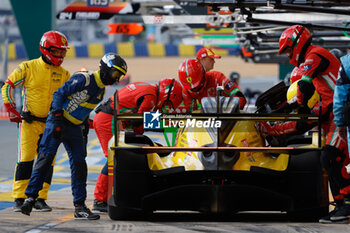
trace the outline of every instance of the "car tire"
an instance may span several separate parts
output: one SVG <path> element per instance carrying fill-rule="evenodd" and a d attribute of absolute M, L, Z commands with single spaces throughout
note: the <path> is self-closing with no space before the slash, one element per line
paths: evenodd
<path fill-rule="evenodd" d="M 146 219 L 147 215 L 144 211 L 138 209 L 134 209 L 119 207 L 108 205 L 108 211 L 109 217 L 113 220 L 142 220 Z"/>
<path fill-rule="evenodd" d="M 329 208 L 328 206 L 326 207 L 320 207 L 318 208 L 305 210 L 291 211 L 287 213 L 288 219 L 295 222 L 316 222 L 321 218 L 325 216 L 329 213 Z"/>

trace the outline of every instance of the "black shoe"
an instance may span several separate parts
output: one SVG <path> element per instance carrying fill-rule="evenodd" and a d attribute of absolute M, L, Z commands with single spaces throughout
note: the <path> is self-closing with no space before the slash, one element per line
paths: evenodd
<path fill-rule="evenodd" d="M 107 203 L 102 201 L 99 201 L 95 199 L 93 204 L 92 211 L 94 213 L 106 213 L 108 212 L 107 207 Z"/>
<path fill-rule="evenodd" d="M 21 212 L 21 208 L 24 202 L 24 198 L 18 198 L 14 200 L 14 204 L 13 209 L 14 212 Z"/>
<path fill-rule="evenodd" d="M 45 200 L 43 199 L 36 199 L 34 206 L 34 211 L 45 212 L 53 211 L 52 210 L 52 208 L 46 204 Z"/>
<path fill-rule="evenodd" d="M 331 211 L 328 215 L 323 217 L 320 220 L 319 218 L 319 223 L 328 224 L 344 224 L 348 223 L 348 220 L 347 219 L 337 220 L 331 220 L 331 217 L 334 215 L 335 211 L 334 209 L 333 211 Z"/>
<path fill-rule="evenodd" d="M 345 201 L 343 205 L 339 207 L 339 209 L 329 218 L 333 221 L 344 220 L 348 220 L 350 217 L 350 203 L 349 201 Z"/>
<path fill-rule="evenodd" d="M 96 214 L 94 214 L 90 211 L 91 210 L 84 205 L 86 204 L 75 204 L 75 211 L 74 215 L 75 219 L 92 220 L 96 220 L 100 219 L 100 216 Z"/>
<path fill-rule="evenodd" d="M 21 208 L 21 212 L 24 214 L 29 216 L 35 203 L 35 199 L 32 197 L 28 197 L 24 202 Z"/>

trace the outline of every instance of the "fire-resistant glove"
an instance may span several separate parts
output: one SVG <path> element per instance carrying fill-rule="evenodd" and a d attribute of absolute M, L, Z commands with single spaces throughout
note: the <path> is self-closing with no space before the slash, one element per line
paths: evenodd
<path fill-rule="evenodd" d="M 313 84 L 303 80 L 300 80 L 298 83 L 297 96 L 297 100 L 299 105 L 302 105 L 307 106 L 308 100 L 313 96 L 315 89 L 314 85 Z"/>
<path fill-rule="evenodd" d="M 54 122 L 53 137 L 57 139 L 61 139 L 61 138 L 63 134 L 63 123 L 64 125 L 63 118 L 63 112 L 64 111 L 61 110 L 53 112 Z"/>
<path fill-rule="evenodd" d="M 21 123 L 22 121 L 21 116 L 17 110 L 16 109 L 16 105 L 14 104 L 8 103 L 4 103 L 5 108 L 8 113 L 10 122 L 12 122 Z"/>

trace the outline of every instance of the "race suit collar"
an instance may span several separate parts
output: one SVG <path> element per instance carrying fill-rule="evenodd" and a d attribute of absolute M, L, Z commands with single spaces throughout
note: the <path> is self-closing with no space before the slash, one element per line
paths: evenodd
<path fill-rule="evenodd" d="M 101 89 L 105 87 L 106 85 L 103 84 L 100 77 L 100 70 L 96 71 L 93 73 L 97 84 L 100 89 L 101 87 Z"/>
<path fill-rule="evenodd" d="M 51 64 L 48 63 L 50 62 L 46 62 L 43 57 L 44 56 L 40 56 L 39 60 L 40 62 L 41 63 L 46 66 L 49 67 L 57 67 Z"/>

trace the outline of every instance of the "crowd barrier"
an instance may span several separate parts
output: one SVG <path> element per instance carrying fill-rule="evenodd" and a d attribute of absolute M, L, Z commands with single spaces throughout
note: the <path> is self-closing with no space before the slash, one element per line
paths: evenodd
<path fill-rule="evenodd" d="M 67 58 L 85 58 L 89 57 L 93 58 L 98 57 L 102 57 L 105 53 L 110 52 L 117 53 L 124 57 L 160 57 L 175 56 L 194 57 L 197 51 L 204 46 L 198 45 L 190 45 L 180 44 L 176 45 L 172 44 L 152 43 L 139 43 L 124 42 L 120 43 L 107 43 L 109 44 L 94 43 L 78 45 L 70 44 L 70 48 L 67 53 Z M 8 57 L 10 60 L 19 59 L 28 59 L 23 44 L 19 44 L 9 43 L 8 50 Z M 222 56 L 239 56 L 241 52 L 241 48 L 237 45 L 233 45 L 228 47 L 212 47 L 215 53 Z M 4 49 L 2 44 L 1 48 L 3 53 Z"/>

